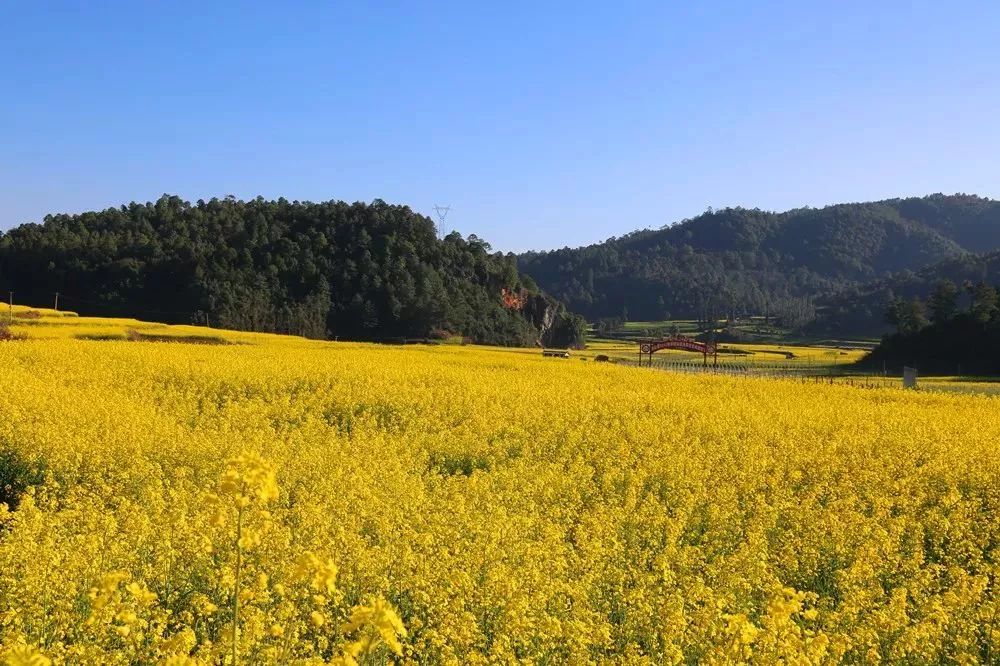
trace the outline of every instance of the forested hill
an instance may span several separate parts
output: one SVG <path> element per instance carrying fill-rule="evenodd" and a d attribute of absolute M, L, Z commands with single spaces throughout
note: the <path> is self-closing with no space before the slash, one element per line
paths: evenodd
<path fill-rule="evenodd" d="M 877 336 L 887 332 L 892 328 L 886 316 L 892 303 L 900 299 L 909 301 L 915 298 L 927 302 L 941 283 L 950 283 L 958 292 L 959 307 L 969 307 L 970 288 L 982 283 L 991 285 L 1000 284 L 1000 250 L 979 254 L 964 254 L 915 271 L 906 270 L 866 283 L 847 288 L 835 294 L 817 299 L 817 320 L 810 325 L 811 332 L 826 336 L 861 335 Z"/>
<path fill-rule="evenodd" d="M 58 290 L 63 306 L 94 315 L 126 315 L 174 323 L 204 322 L 241 330 L 290 332 L 310 336 L 367 339 L 461 335 L 482 343 L 513 345 L 545 344 L 559 346 L 573 343 L 582 334 L 583 322 L 518 274 L 515 257 L 492 252 L 488 244 L 472 235 L 466 239 L 455 233 L 438 240 L 433 222 L 407 208 L 376 200 L 370 204 L 329 201 L 324 203 L 223 199 L 190 203 L 166 194 L 157 201 L 76 215 L 50 215 L 40 224 L 25 224 L 0 235 L 0 286 L 23 304 L 49 305 Z"/>
<path fill-rule="evenodd" d="M 938 194 L 925 197 L 797 209 L 781 213 L 735 208 L 707 212 L 695 218 L 657 230 L 639 231 L 587 247 L 521 254 L 519 268 L 534 278 L 539 286 L 589 318 L 626 316 L 640 321 L 679 318 L 801 309 L 806 301 L 903 270 L 913 270 L 963 254 L 1000 248 L 1000 202 L 975 196 Z"/>

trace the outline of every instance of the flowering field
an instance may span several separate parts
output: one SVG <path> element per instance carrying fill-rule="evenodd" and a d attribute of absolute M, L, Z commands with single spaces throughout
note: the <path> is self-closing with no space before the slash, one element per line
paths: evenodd
<path fill-rule="evenodd" d="M 11 663 L 463 663 L 677 663 L 749 661 L 763 663 L 995 662 L 1000 654 L 996 582 L 1000 536 L 1000 405 L 995 398 L 715 376 L 682 375 L 472 347 L 386 347 L 212 332 L 236 344 L 187 344 L 142 338 L 82 339 L 27 322 L 13 330 L 22 338 L 0 343 L 0 473 L 9 510 L 0 515 L 0 654 Z M 98 328 L 99 322 L 80 317 L 76 326 Z"/>

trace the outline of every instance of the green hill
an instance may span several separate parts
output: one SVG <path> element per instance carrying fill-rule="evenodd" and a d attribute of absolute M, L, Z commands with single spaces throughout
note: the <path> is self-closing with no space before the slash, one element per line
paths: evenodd
<path fill-rule="evenodd" d="M 74 215 L 50 215 L 40 224 L 25 224 L 0 235 L 0 288 L 14 291 L 20 304 L 48 305 L 58 291 L 62 303 L 84 314 L 139 316 L 168 323 L 209 323 L 239 330 L 289 332 L 310 336 L 370 340 L 459 335 L 490 344 L 564 346 L 579 341 L 584 323 L 518 273 L 514 257 L 493 252 L 484 240 L 455 233 L 438 240 L 433 222 L 403 206 L 384 203 L 304 202 L 222 199 L 190 203 L 166 194 L 155 202 Z"/>
<path fill-rule="evenodd" d="M 739 208 L 712 211 L 657 230 L 643 230 L 587 247 L 525 253 L 519 257 L 519 269 L 533 277 L 540 287 L 591 319 L 626 315 L 633 319 L 700 318 L 730 314 L 780 312 L 804 299 L 813 300 L 905 270 L 913 270 L 968 254 L 1000 248 L 1000 202 L 971 195 L 935 196 L 797 209 L 781 213 Z"/>

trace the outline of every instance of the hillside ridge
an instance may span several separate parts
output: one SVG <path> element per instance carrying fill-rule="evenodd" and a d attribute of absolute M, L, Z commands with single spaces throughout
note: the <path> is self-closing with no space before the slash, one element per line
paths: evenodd
<path fill-rule="evenodd" d="M 165 194 L 156 201 L 73 215 L 48 215 L 41 224 L 24 224 L 0 235 L 0 288 L 15 292 L 19 302 L 38 305 L 52 303 L 55 292 L 80 312 L 103 315 L 154 313 L 165 323 L 207 323 L 237 330 L 294 333 L 308 337 L 368 340 L 460 336 L 479 343 L 522 346 L 578 344 L 585 323 L 518 273 L 514 257 L 494 252 L 481 238 L 453 233 L 439 239 L 433 221 L 407 207 L 376 200 L 371 203 L 268 201 L 260 197 L 245 202 L 231 197 L 193 203 Z"/>
<path fill-rule="evenodd" d="M 794 209 L 780 213 L 746 208 L 710 209 L 697 217 L 655 230 L 644 229 L 589 246 L 520 254 L 518 268 L 573 310 L 592 319 L 623 316 L 642 320 L 705 317 L 779 310 L 904 270 L 916 270 L 948 259 L 1000 248 L 1000 202 L 978 196 L 933 194 L 923 197 Z"/>

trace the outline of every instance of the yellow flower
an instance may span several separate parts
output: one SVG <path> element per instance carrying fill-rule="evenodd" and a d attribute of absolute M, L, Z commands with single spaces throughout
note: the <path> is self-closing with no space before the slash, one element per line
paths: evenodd
<path fill-rule="evenodd" d="M 337 567 L 331 559 L 322 560 L 311 552 L 304 552 L 298 558 L 293 573 L 298 580 L 307 580 L 314 591 L 325 591 L 332 594 L 336 588 Z"/>
<path fill-rule="evenodd" d="M 0 511 L 0 662 L 44 658 L 56 663 L 233 663 L 370 663 L 407 659 L 417 663 L 684 663 L 966 663 L 1000 652 L 1000 631 L 986 631 L 997 614 L 995 544 L 1000 540 L 999 467 L 1000 398 L 791 380 L 652 371 L 613 364 L 556 364 L 526 351 L 453 345 L 393 347 L 219 331 L 233 345 L 151 344 L 135 339 L 96 342 L 73 337 L 124 331 L 122 321 L 51 315 L 18 327 L 29 339 L 0 345 L 0 448 L 27 486 L 15 511 Z M 130 322 L 155 335 L 196 335 L 202 330 Z M 602 352 L 632 358 L 635 346 L 599 341 Z M 372 236 L 371 252 L 407 253 Z M 794 353 L 811 358 L 838 350 L 798 347 Z M 778 350 L 747 342 L 748 357 Z M 261 223 L 253 242 L 266 249 L 267 224 Z M 337 235 L 302 222 L 303 233 Z M 308 309 L 290 296 L 286 310 Z"/>
<path fill-rule="evenodd" d="M 157 595 L 147 589 L 142 584 L 135 582 L 127 584 L 125 589 L 133 596 L 140 605 L 149 605 L 157 600 Z"/>
<path fill-rule="evenodd" d="M 6 666 L 51 666 L 51 660 L 35 649 L 35 648 L 24 646 L 12 650 L 6 657 L 5 662 Z"/>
<path fill-rule="evenodd" d="M 365 626 L 369 626 L 375 629 L 383 642 L 394 652 L 398 655 L 402 655 L 402 645 L 398 639 L 406 636 L 406 631 L 402 622 L 390 604 L 383 599 L 379 597 L 369 606 L 358 605 L 352 610 L 350 618 L 343 628 L 344 633 L 353 632 Z"/>
<path fill-rule="evenodd" d="M 265 504 L 278 498 L 278 487 L 273 466 L 259 456 L 248 454 L 236 458 L 230 461 L 219 482 L 218 487 L 221 494 L 234 497 L 238 507 L 245 508 L 255 499 Z"/>

